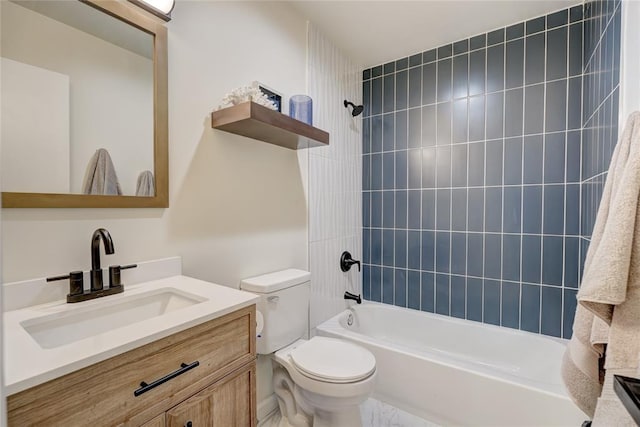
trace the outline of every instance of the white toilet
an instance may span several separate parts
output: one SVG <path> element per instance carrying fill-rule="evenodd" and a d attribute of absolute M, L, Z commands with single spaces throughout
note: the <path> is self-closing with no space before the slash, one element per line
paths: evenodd
<path fill-rule="evenodd" d="M 243 280 L 240 289 L 262 296 L 256 307 L 263 320 L 263 327 L 256 340 L 258 354 L 273 355 L 274 364 L 273 383 L 282 415 L 293 426 L 315 426 L 352 427 L 361 425 L 359 405 L 367 399 L 373 391 L 376 375 L 375 356 L 365 348 L 343 340 L 323 337 L 314 337 L 308 340 L 301 339 L 307 334 L 311 275 L 308 271 L 289 269 Z"/>

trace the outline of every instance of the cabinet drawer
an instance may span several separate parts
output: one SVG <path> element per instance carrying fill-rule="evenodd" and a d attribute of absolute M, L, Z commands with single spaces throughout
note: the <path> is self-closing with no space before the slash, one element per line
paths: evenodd
<path fill-rule="evenodd" d="M 37 425 L 52 426 L 142 424 L 255 358 L 255 307 L 251 306 L 141 347 L 46 383 L 8 397 L 8 417 L 10 426 Z M 197 361 L 198 365 L 136 396 L 134 391 L 141 389 L 141 382 L 150 384 L 180 369 L 182 364 L 193 364 Z"/>

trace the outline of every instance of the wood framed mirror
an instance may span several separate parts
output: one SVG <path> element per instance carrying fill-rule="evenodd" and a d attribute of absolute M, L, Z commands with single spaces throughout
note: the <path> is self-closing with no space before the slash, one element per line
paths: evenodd
<path fill-rule="evenodd" d="M 168 139 L 167 30 L 163 23 L 147 14 L 132 4 L 112 0 L 44 1 L 30 0 L 24 1 L 12 0 L 3 2 L 3 7 L 16 8 L 14 13 L 33 14 L 39 3 L 48 8 L 58 2 L 63 8 L 83 6 L 81 12 L 98 16 L 98 20 L 106 17 L 121 28 L 117 31 L 107 28 L 102 30 L 111 45 L 119 45 L 137 54 L 133 42 L 125 39 L 126 35 L 138 32 L 149 41 L 146 52 L 137 56 L 147 56 L 149 78 L 145 77 L 145 90 L 149 97 L 145 109 L 132 105 L 136 90 L 129 86 L 113 90 L 103 78 L 116 67 L 110 64 L 117 63 L 127 69 L 133 68 L 130 61 L 111 60 L 94 66 L 92 87 L 102 87 L 105 98 L 103 103 L 96 101 L 96 96 L 84 94 L 85 99 L 92 99 L 93 104 L 100 104 L 95 112 L 74 111 L 80 102 L 73 90 L 77 91 L 82 82 L 77 82 L 57 70 L 39 64 L 17 63 L 18 76 L 28 74 L 19 70 L 33 70 L 37 81 L 44 90 L 31 96 L 39 109 L 50 107 L 46 114 L 30 110 L 29 126 L 36 130 L 30 136 L 31 140 L 46 140 L 42 153 L 39 148 L 22 154 L 23 162 L 18 161 L 19 157 L 5 156 L 5 150 L 11 154 L 10 148 L 2 149 L 3 169 L 30 170 L 22 173 L 27 181 L 41 181 L 47 186 L 51 180 L 44 169 L 53 164 L 61 171 L 63 186 L 42 191 L 15 189 L 5 186 L 4 173 L 2 181 L 2 208 L 159 208 L 168 207 Z M 148 155 L 147 168 L 136 164 L 123 182 L 121 195 L 84 194 L 82 189 L 86 184 L 92 154 L 109 142 L 116 141 L 121 145 L 112 151 L 119 151 L 117 160 L 113 154 L 116 173 L 119 166 L 118 161 L 126 163 Z M 6 25 L 2 28 L 3 96 L 7 87 L 4 78 L 6 62 L 16 63 L 14 58 L 4 56 L 11 53 L 11 49 L 6 49 L 9 43 L 21 43 L 42 26 L 33 20 L 29 25 L 17 24 L 13 27 L 25 32 L 22 37 L 8 39 L 4 33 Z M 64 115 L 64 108 L 57 108 L 58 103 L 48 104 L 42 100 L 47 99 L 44 93 L 52 88 L 36 76 L 50 74 L 54 80 L 60 75 L 63 82 L 63 90 L 58 92 L 65 94 L 63 78 L 67 78 L 67 100 L 61 102 L 69 111 Z M 60 132 L 67 145 L 81 148 L 82 154 L 71 154 L 68 147 L 52 151 L 54 130 L 43 124 L 52 115 L 58 114 L 61 109 L 62 124 L 67 116 L 69 129 Z M 136 196 L 136 176 L 141 176 L 142 168 L 154 172 L 150 175 L 155 188 L 153 195 Z M 133 132 L 125 138 L 109 134 L 114 129 L 134 127 L 139 121 L 149 128 L 142 132 Z M 87 38 L 100 38 L 95 16 L 87 23 L 83 23 Z M 61 17 L 64 25 L 69 28 L 73 26 L 69 21 L 77 12 L 66 9 L 52 13 Z M 97 133 L 87 136 L 77 129 L 74 120 L 80 120 L 84 128 L 93 128 Z M 141 150 L 136 146 L 138 139 L 144 140 L 146 154 L 140 155 Z M 71 158 L 72 167 L 56 161 L 56 155 L 64 159 Z M 56 20 L 50 16 L 37 15 L 33 19 Z M 38 153 L 43 159 L 31 162 L 34 153 Z M 121 125 L 116 119 L 126 117 L 127 125 Z M 2 143 L 4 148 L 7 135 L 3 126 Z M 20 145 L 28 146 L 20 135 L 17 139 Z M 21 101 L 30 97 L 18 94 L 16 99 Z M 2 19 L 15 18 L 7 15 L 3 8 Z M 113 93 L 115 100 L 110 105 L 107 100 Z M 24 177 L 19 176 L 14 180 L 20 185 Z M 137 117 L 139 110 L 145 110 L 144 117 Z M 135 138 L 143 133 L 147 138 Z M 48 151 L 52 153 L 49 157 L 43 155 Z M 93 48 L 85 50 L 96 52 Z M 50 174 L 58 176 L 56 171 Z M 36 49 L 25 49 L 29 52 Z"/>

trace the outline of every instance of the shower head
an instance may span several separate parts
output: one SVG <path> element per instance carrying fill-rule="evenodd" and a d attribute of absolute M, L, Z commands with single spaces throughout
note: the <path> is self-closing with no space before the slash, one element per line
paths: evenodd
<path fill-rule="evenodd" d="M 344 100 L 344 104 L 345 108 L 348 108 L 349 104 L 352 108 L 352 112 L 351 113 L 353 117 L 355 117 L 359 115 L 363 112 L 364 107 L 363 105 L 359 105 L 357 106 L 353 103 L 346 100 Z"/>

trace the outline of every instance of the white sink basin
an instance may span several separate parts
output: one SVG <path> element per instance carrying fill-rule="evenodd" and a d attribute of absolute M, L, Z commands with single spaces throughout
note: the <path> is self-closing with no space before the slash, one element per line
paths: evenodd
<path fill-rule="evenodd" d="M 258 295 L 180 275 L 174 275 L 127 286 L 123 293 L 83 302 L 70 304 L 63 298 L 3 312 L 4 358 L 5 395 L 11 395 L 155 341 L 188 329 L 255 303 L 258 299 Z M 37 288 L 42 292 L 49 291 L 51 285 L 42 280 Z M 24 284 L 19 282 L 10 285 L 24 288 Z"/>
<path fill-rule="evenodd" d="M 161 288 L 137 294 L 121 297 L 116 301 L 107 297 L 97 300 L 90 305 L 80 305 L 69 310 L 23 321 L 19 323 L 38 344 L 42 349 L 51 349 L 119 328 L 128 326 L 146 320 L 157 317 L 206 301 L 208 299 L 174 288 Z"/>

